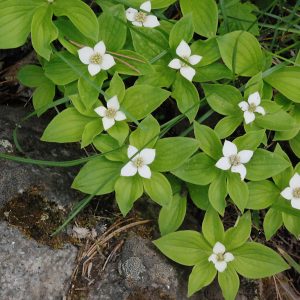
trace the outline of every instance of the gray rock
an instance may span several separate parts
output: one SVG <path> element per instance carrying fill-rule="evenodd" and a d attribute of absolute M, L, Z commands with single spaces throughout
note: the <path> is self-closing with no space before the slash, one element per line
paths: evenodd
<path fill-rule="evenodd" d="M 176 268 L 162 255 L 156 250 L 151 242 L 135 235 L 127 239 L 117 260 L 108 264 L 105 272 L 101 274 L 100 278 L 90 290 L 89 297 L 90 300 L 106 300 L 153 299 L 178 299 L 182 300 L 187 299 L 185 295 L 184 282 L 180 281 L 180 274 Z"/>
<path fill-rule="evenodd" d="M 79 168 L 59 168 L 41 167 L 36 165 L 22 164 L 7 160 L 0 159 L 0 167 L 1 171 L 0 178 L 0 206 L 5 202 L 16 196 L 16 194 L 20 193 L 33 187 L 37 187 L 41 196 L 46 198 L 49 201 L 55 202 L 64 206 L 73 204 L 79 197 L 79 193 L 70 188 L 73 180 Z M 54 143 L 45 143 L 38 141 L 49 121 L 47 118 L 33 118 L 23 124 L 18 133 L 18 140 L 25 153 L 25 157 L 30 157 L 35 159 L 64 161 L 65 160 L 71 160 L 80 157 L 81 153 L 77 145 L 62 145 Z M 12 137 L 13 130 L 17 124 L 29 111 L 23 108 L 15 108 L 4 106 L 0 106 L 0 152 L 20 156 L 15 149 Z"/>
<path fill-rule="evenodd" d="M 62 299 L 66 293 L 71 280 L 71 275 L 75 266 L 77 250 L 74 246 L 68 245 L 61 249 L 55 250 L 46 245 L 42 245 L 24 235 L 16 228 L 1 220 L 0 223 L 0 300 L 17 300 Z M 0 209 L 6 204 L 11 203 L 12 199 L 21 199 L 29 191 L 34 190 L 39 199 L 44 199 L 50 208 L 53 202 L 61 206 L 72 206 L 80 195 L 70 188 L 73 179 L 78 169 L 41 167 L 36 165 L 18 163 L 0 158 Z M 44 160 L 71 160 L 79 157 L 80 153 L 76 145 L 62 145 L 39 142 L 39 138 L 50 120 L 46 118 L 33 118 L 22 125 L 18 132 L 18 140 L 25 153 L 19 153 L 14 146 L 12 134 L 16 125 L 30 111 L 22 107 L 18 108 L 0 106 L 0 152 L 12 155 Z M 31 211 L 24 211 L 25 219 L 30 217 L 30 212 L 33 212 L 33 207 Z M 5 212 L 5 219 L 10 219 L 10 212 Z"/>
<path fill-rule="evenodd" d="M 187 296 L 187 284 L 188 278 L 191 268 L 184 268 L 180 267 L 169 260 L 160 253 L 150 241 L 134 235 L 127 239 L 117 260 L 109 263 L 104 273 L 99 274 L 99 278 L 96 278 L 96 282 L 90 289 L 89 300 L 188 300 L 222 300 L 224 299 L 216 282 L 189 298 Z M 255 284 L 241 281 L 241 289 L 237 298 L 239 300 L 254 300 L 256 295 Z"/>
<path fill-rule="evenodd" d="M 9 226 L 4 222 L 0 222 L 0 231 L 1 235 L 0 244 L 0 299 L 7 300 L 37 300 L 44 299 L 49 300 L 62 299 L 68 288 L 70 277 L 72 273 L 77 253 L 77 249 L 70 245 L 66 246 L 62 249 L 56 250 L 52 250 L 47 246 L 43 246 L 31 239 L 26 238 L 15 228 Z"/>

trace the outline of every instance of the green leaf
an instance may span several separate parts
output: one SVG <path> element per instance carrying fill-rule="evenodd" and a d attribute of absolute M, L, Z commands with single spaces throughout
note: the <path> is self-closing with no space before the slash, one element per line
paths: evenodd
<path fill-rule="evenodd" d="M 216 38 L 209 38 L 211 39 L 203 40 L 198 40 L 191 45 L 191 49 L 193 54 L 196 54 L 202 56 L 202 60 L 200 62 L 197 66 L 199 67 L 202 66 L 206 66 L 211 64 L 220 59 L 220 53 Z"/>
<path fill-rule="evenodd" d="M 213 208 L 209 208 L 205 214 L 205 216 L 202 225 L 202 232 L 205 238 L 210 244 L 213 248 L 217 241 L 218 242 L 223 242 L 224 238 L 224 229 L 223 224 L 218 214 Z"/>
<path fill-rule="evenodd" d="M 270 208 L 266 214 L 264 218 L 263 225 L 265 235 L 267 240 L 270 240 L 272 237 L 282 225 L 283 223 L 282 217 L 282 213 L 276 209 Z"/>
<path fill-rule="evenodd" d="M 296 209 L 291 206 L 291 202 L 286 200 L 286 199 L 281 196 L 279 197 L 278 197 L 272 206 L 272 208 L 273 208 L 284 213 L 294 216 L 300 218 L 300 210 Z"/>
<path fill-rule="evenodd" d="M 186 41 L 185 42 L 189 43 L 193 37 L 194 33 L 194 28 L 193 24 L 192 15 L 188 14 L 184 16 L 177 22 L 176 22 L 172 29 L 170 33 L 169 39 L 169 43 L 171 48 L 176 49 L 182 40 Z"/>
<path fill-rule="evenodd" d="M 300 227 L 299 216 L 294 216 L 289 214 L 283 213 L 282 212 L 282 217 L 284 226 L 286 227 L 288 231 L 292 233 L 296 238 L 297 239 L 299 239 L 300 235 Z"/>
<path fill-rule="evenodd" d="M 98 21 L 92 9 L 85 3 L 80 0 L 72 0 L 72 6 L 69 0 L 58 0 L 53 2 L 52 7 L 53 5 L 54 14 L 59 17 L 60 16 L 65 16 L 69 18 L 72 23 L 76 26 L 76 28 L 86 36 L 90 38 L 96 42 L 98 42 L 98 29 L 99 31 Z"/>
<path fill-rule="evenodd" d="M 221 56 L 226 66 L 234 73 L 241 76 L 254 76 L 263 69 L 264 61 L 262 51 L 259 43 L 255 37 L 251 33 L 244 31 L 235 31 L 222 36 L 218 37 L 217 41 L 218 41 Z"/>
<path fill-rule="evenodd" d="M 234 227 L 229 228 L 225 233 L 224 244 L 226 246 L 226 250 L 230 251 L 239 247 L 243 245 L 249 239 L 251 231 L 251 216 L 250 212 L 248 212 L 243 215 L 239 217 Z"/>
<path fill-rule="evenodd" d="M 125 122 L 116 122 L 114 126 L 112 127 L 107 131 L 109 135 L 110 135 L 119 142 L 120 145 L 122 145 L 125 141 L 128 136 L 129 132 L 129 127 L 127 123 Z"/>
<path fill-rule="evenodd" d="M 96 76 L 92 76 L 88 73 L 87 77 L 80 77 L 78 81 L 78 91 L 82 102 L 87 109 L 91 109 L 97 102 L 99 102 L 98 98 L 99 96 L 99 90 L 102 86 L 103 82 L 107 79 L 107 74 L 103 72 L 99 72 Z"/>
<path fill-rule="evenodd" d="M 152 9 L 166 8 L 167 7 L 177 1 L 175 0 L 151 0 L 151 3 Z M 122 1 L 122 2 L 131 7 L 139 9 L 137 8 L 139 8 L 141 4 L 145 2 L 144 0 L 126 0 L 126 2 L 123 0 Z M 102 3 L 108 1 L 106 2 L 110 3 L 112 2 L 110 0 L 98 0 L 98 1 L 101 5 Z"/>
<path fill-rule="evenodd" d="M 237 206 L 241 212 L 243 212 L 248 202 L 249 192 L 247 184 L 243 181 L 241 179 L 239 174 L 228 172 L 227 177 L 227 190 L 229 195 L 232 200 Z"/>
<path fill-rule="evenodd" d="M 299 133 L 299 129 L 297 128 L 295 128 L 290 130 L 284 131 L 279 131 L 275 132 L 274 139 L 272 140 L 277 141 L 288 141 L 293 139 Z"/>
<path fill-rule="evenodd" d="M 208 194 L 208 185 L 206 186 L 202 186 L 191 184 L 188 183 L 187 185 L 191 199 L 196 206 L 197 207 L 202 210 L 207 210 L 210 205 L 209 203 Z"/>
<path fill-rule="evenodd" d="M 120 73 L 121 74 L 137 76 L 146 75 L 152 72 L 153 68 L 145 58 L 145 57 L 140 54 L 130 50 L 119 50 L 113 53 L 113 54 L 116 64 L 110 71 L 112 74 L 116 72 Z"/>
<path fill-rule="evenodd" d="M 152 175 L 150 179 L 147 179 L 143 178 L 143 183 L 145 192 L 148 194 L 151 199 L 157 203 L 162 206 L 168 205 L 172 200 L 172 189 L 170 184 L 166 177 L 162 174 L 157 172 L 152 171 Z M 151 164 L 150 167 L 151 169 Z"/>
<path fill-rule="evenodd" d="M 295 155 L 299 158 L 300 158 L 300 131 L 294 138 L 289 141 L 290 146 Z"/>
<path fill-rule="evenodd" d="M 136 84 L 145 84 L 154 86 L 159 87 L 165 87 L 167 88 L 171 86 L 174 81 L 176 77 L 176 73 L 171 70 L 168 66 L 162 65 L 154 65 L 152 71 L 145 75 L 140 77 L 139 78 L 136 82 Z"/>
<path fill-rule="evenodd" d="M 209 285 L 214 279 L 217 273 L 217 271 L 213 264 L 209 262 L 207 257 L 203 257 L 202 260 L 195 265 L 189 277 L 188 286 L 188 294 L 189 298 L 191 296 L 196 292 L 200 290 L 204 287 Z"/>
<path fill-rule="evenodd" d="M 155 147 L 156 149 L 156 156 L 151 168 L 154 170 L 161 172 L 164 172 L 176 169 L 186 161 L 198 148 L 199 144 L 195 139 L 182 137 L 173 137 L 169 138 L 159 139 Z M 176 151 L 173 150 L 176 149 Z"/>
<path fill-rule="evenodd" d="M 139 125 L 137 129 L 131 134 L 129 139 L 130 145 L 132 145 L 136 147 L 140 150 L 144 147 L 149 148 L 154 147 L 159 136 L 160 130 L 160 126 L 156 119 L 151 115 L 150 115 L 144 119 Z"/>
<path fill-rule="evenodd" d="M 244 96 L 245 99 L 248 99 L 249 96 L 254 93 L 257 92 L 260 94 L 263 99 L 265 99 L 263 96 L 263 91 L 264 83 L 262 77 L 262 72 L 259 72 L 251 78 L 249 79 L 245 87 Z"/>
<path fill-rule="evenodd" d="M 238 137 L 233 141 L 236 146 L 238 147 L 239 151 L 242 150 L 256 150 L 257 148 L 262 142 L 265 136 L 265 130 L 258 130 L 256 131 L 252 131 L 248 132 L 242 136 Z"/>
<path fill-rule="evenodd" d="M 109 161 L 104 157 L 100 157 L 91 160 L 81 169 L 79 173 L 74 180 L 72 187 L 73 188 L 87 194 L 94 194 L 97 190 L 97 195 L 102 195 L 113 192 L 114 190 L 115 183 L 120 174 L 122 163 L 118 162 Z"/>
<path fill-rule="evenodd" d="M 83 115 L 89 117 L 94 117 L 92 118 L 98 117 L 99 120 L 99 116 L 91 109 L 88 109 L 84 104 L 82 100 L 78 94 L 73 94 L 69 96 L 69 97 L 72 103 L 78 112 Z M 101 105 L 101 102 L 98 100 L 99 105 Z M 78 92 L 78 89 L 76 89 L 76 92 Z M 77 81 L 76 83 L 76 88 L 77 86 Z"/>
<path fill-rule="evenodd" d="M 165 55 L 160 58 L 161 53 L 168 49 L 169 49 L 169 44 L 167 39 L 163 33 L 156 29 L 150 28 L 143 28 L 131 27 L 130 30 L 132 38 L 134 48 L 136 52 L 142 54 L 146 59 L 151 60 L 157 57 L 160 57 L 159 62 L 169 63 L 172 59 L 170 55 Z"/>
<path fill-rule="evenodd" d="M 65 18 L 58 18 L 58 19 L 54 21 L 55 26 L 57 27 L 59 31 L 59 35 L 58 39 L 61 44 L 71 53 L 75 55 L 77 55 L 78 51 L 78 47 L 71 43 L 70 40 L 81 44 L 82 45 L 93 47 L 95 43 L 90 39 L 85 36 L 75 27 L 71 21 Z"/>
<path fill-rule="evenodd" d="M 32 1 L 10 0 L 2 0 L 0 4 L 0 29 L 1 27 L 0 44 L 2 49 L 16 48 L 23 45 L 26 41 L 31 29 L 31 21 L 37 7 L 38 7 L 46 3 L 42 0 Z"/>
<path fill-rule="evenodd" d="M 153 242 L 158 249 L 166 256 L 176 262 L 180 264 L 188 266 L 192 266 L 196 264 L 201 262 L 205 256 L 208 263 L 208 253 L 211 252 L 211 247 L 207 243 L 201 234 L 195 231 L 187 230 L 184 231 L 179 231 L 168 234 L 154 241 Z"/>
<path fill-rule="evenodd" d="M 36 90 L 34 91 L 32 100 L 35 111 L 39 111 L 37 115 L 39 116 L 47 110 L 44 107 L 51 104 L 52 103 L 55 96 L 55 86 L 51 81 L 47 79 L 49 81 L 48 82 L 36 88 Z M 41 109 L 44 108 L 43 110 Z"/>
<path fill-rule="evenodd" d="M 42 6 L 37 9 L 34 14 L 31 25 L 31 38 L 32 44 L 36 52 L 47 60 L 50 61 L 50 56 L 52 52 L 51 45 L 52 41 L 56 40 L 58 36 L 58 30 L 52 21 L 53 14 L 52 5 Z"/>
<path fill-rule="evenodd" d="M 170 92 L 160 88 L 147 85 L 136 85 L 131 87 L 126 90 L 125 96 L 121 105 L 122 108 L 125 113 L 129 112 L 128 118 L 131 119 L 130 115 L 139 120 L 147 116 L 162 104 L 169 96 Z"/>
<path fill-rule="evenodd" d="M 237 272 L 243 276 L 247 278 L 253 279 L 257 279 L 271 276 L 281 272 L 289 268 L 288 264 L 273 250 L 261 244 L 252 242 L 251 243 L 247 243 L 240 247 L 232 251 L 235 258 L 231 263 Z"/>
<path fill-rule="evenodd" d="M 264 78 L 265 81 L 289 99 L 295 102 L 300 103 L 300 91 L 299 87 L 300 83 L 300 67 L 292 66 L 294 67 L 286 67 L 288 66 L 277 69 L 271 73 L 271 74 Z"/>
<path fill-rule="evenodd" d="M 196 122 L 194 122 L 194 131 L 196 139 L 199 141 L 200 148 L 208 155 L 214 159 L 216 160 L 222 157 L 222 145 L 220 140 L 214 130 L 209 127 L 205 125 L 202 125 Z"/>
<path fill-rule="evenodd" d="M 60 53 L 64 59 L 68 61 L 69 65 L 64 61 L 56 54 L 52 56 L 50 61 L 45 64 L 45 75 L 50 79 L 57 85 L 65 85 L 73 81 L 77 80 L 81 75 L 74 70 L 75 69 L 82 73 L 87 70 L 86 65 L 82 64 L 78 57 L 76 57 L 69 53 L 65 51 Z M 73 68 L 70 66 L 72 64 Z"/>
<path fill-rule="evenodd" d="M 243 117 L 240 115 L 233 115 L 231 116 L 227 116 L 221 119 L 217 124 L 214 129 L 214 130 L 220 139 L 222 139 L 226 138 L 232 134 L 238 127 L 242 122 L 243 121 Z"/>
<path fill-rule="evenodd" d="M 289 103 L 287 108 L 285 107 L 287 106 L 283 104 L 282 108 L 286 109 L 288 109 L 292 108 L 291 112 L 290 110 L 290 115 L 291 115 L 293 119 L 293 124 L 296 120 L 296 126 L 294 125 L 294 128 L 290 129 L 286 131 L 276 132 L 274 138 L 275 141 L 286 140 L 290 140 L 297 136 L 298 132 L 299 134 L 300 124 L 299 125 L 300 117 L 300 105 L 298 104 L 292 106 L 294 107 L 291 107 L 291 103 L 288 99 Z M 286 98 L 283 96 L 282 96 L 282 97 Z M 282 94 L 277 94 L 280 95 Z"/>
<path fill-rule="evenodd" d="M 49 79 L 45 77 L 43 68 L 42 67 L 35 65 L 26 65 L 22 67 L 18 73 L 17 77 L 20 82 L 24 85 L 30 87 L 37 87 L 46 83 L 49 82 Z"/>
<path fill-rule="evenodd" d="M 223 34 L 237 30 L 245 30 L 250 32 L 255 35 L 259 35 L 259 31 L 257 19 L 256 15 L 251 12 L 257 10 L 256 6 L 251 3 L 247 2 L 242 4 L 239 0 L 234 1 L 224 1 L 225 5 L 224 6 L 224 13 L 227 17 L 226 21 L 226 25 L 224 20 L 219 29 L 220 34 Z"/>
<path fill-rule="evenodd" d="M 106 9 L 98 18 L 99 26 L 99 32 L 98 41 L 103 40 L 108 50 L 112 51 L 116 51 L 122 49 L 126 41 L 127 28 L 126 23 L 126 19 L 125 10 L 123 5 L 115 5 L 110 8 Z"/>
<path fill-rule="evenodd" d="M 225 211 L 226 203 L 225 199 L 227 194 L 226 177 L 226 173 L 224 172 L 219 172 L 219 173 L 214 179 L 211 183 L 209 187 L 209 192 L 208 194 L 210 203 L 214 208 L 216 210 L 223 216 Z"/>
<path fill-rule="evenodd" d="M 84 128 L 83 134 L 82 135 L 81 148 L 83 148 L 89 145 L 93 142 L 94 138 L 102 132 L 103 128 L 102 123 L 100 119 L 96 118 L 88 123 L 87 124 Z"/>
<path fill-rule="evenodd" d="M 258 210 L 266 208 L 272 205 L 278 196 L 280 192 L 273 182 L 266 180 L 262 180 L 264 181 L 251 182 L 247 183 L 247 184 L 249 188 L 249 198 L 248 202 L 246 206 L 247 208 L 252 209 Z"/>
<path fill-rule="evenodd" d="M 91 121 L 92 119 L 82 115 L 78 113 L 75 108 L 67 108 L 56 116 L 50 123 L 45 130 L 41 139 L 42 141 L 49 142 L 65 143 L 70 142 L 77 142 L 81 140 L 84 129 L 87 123 Z"/>
<path fill-rule="evenodd" d="M 288 162 L 278 154 L 267 151 L 262 149 L 257 149 L 252 158 L 247 165 L 247 173 L 246 178 L 249 180 L 258 181 L 266 179 L 278 174 L 290 166 L 290 163 Z"/>
<path fill-rule="evenodd" d="M 216 176 L 219 172 L 215 165 L 215 161 L 208 156 L 204 153 L 200 153 L 195 155 L 177 169 L 171 172 L 173 174 L 184 181 L 198 185 L 206 185 L 212 182 Z"/>
<path fill-rule="evenodd" d="M 230 262 L 227 266 L 226 270 L 223 272 L 218 272 L 218 282 L 221 288 L 223 296 L 226 300 L 235 300 L 239 289 L 240 282 L 239 277 L 237 273 L 231 265 Z"/>
<path fill-rule="evenodd" d="M 266 101 L 262 104 L 266 111 L 266 115 L 262 116 L 258 115 L 255 120 L 256 124 L 261 127 L 269 130 L 282 131 L 297 129 L 298 129 L 299 125 L 298 125 L 293 117 L 282 109 L 274 113 L 269 113 L 264 104 L 264 103 L 268 102 Z"/>
<path fill-rule="evenodd" d="M 110 136 L 107 134 L 102 134 L 94 138 L 93 143 L 93 144 L 97 150 L 103 153 L 108 153 L 104 156 L 108 159 L 112 161 L 120 161 L 124 162 L 128 161 L 127 153 L 127 149 L 124 148 L 126 147 L 122 147 L 122 149 L 119 149 L 120 147 L 118 142 Z"/>
<path fill-rule="evenodd" d="M 229 85 L 215 84 L 202 84 L 208 104 L 212 107 L 212 109 L 220 114 L 225 115 L 231 115 L 241 111 L 238 105 L 242 100 L 242 96 L 239 90 L 234 87 Z"/>
<path fill-rule="evenodd" d="M 44 71 L 41 67 L 34 65 L 27 65 L 22 67 L 18 74 L 18 79 L 23 85 L 31 87 L 37 87 L 33 94 L 33 103 L 35 110 L 41 110 L 41 108 L 47 106 L 45 105 L 51 104 L 55 95 L 55 85 L 44 75 Z M 40 111 L 38 115 L 39 117 L 46 109 Z"/>
<path fill-rule="evenodd" d="M 151 1 L 152 5 L 152 8 L 157 9 L 161 8 L 165 8 L 176 2 L 176 0 L 153 0 Z M 143 4 L 143 0 L 141 1 Z"/>
<path fill-rule="evenodd" d="M 206 82 L 219 80 L 224 79 L 232 79 L 232 73 L 224 64 L 219 62 L 217 62 L 210 64 L 211 65 L 195 67 L 196 73 L 195 77 L 193 79 L 194 82 Z M 199 66 L 202 63 L 200 62 Z"/>
<path fill-rule="evenodd" d="M 218 22 L 218 10 L 216 2 L 213 0 L 200 0 L 202 1 L 194 0 L 187 1 L 185 0 L 180 0 L 180 5 L 183 15 L 188 15 L 186 14 L 192 13 L 195 30 L 198 34 L 209 38 L 215 36 L 216 34 Z"/>
<path fill-rule="evenodd" d="M 138 175 L 131 177 L 119 177 L 116 182 L 115 185 L 114 189 L 115 189 L 116 200 L 119 208 L 124 217 L 127 215 L 127 214 L 132 208 L 135 201 L 142 196 L 143 192 L 143 183 L 142 178 Z"/>
<path fill-rule="evenodd" d="M 178 193 L 172 197 L 172 199 L 168 206 L 163 206 L 160 211 L 159 216 L 158 222 L 161 235 L 165 235 L 172 232 L 176 231 L 181 225 L 184 219 L 186 212 L 186 207 L 187 201 L 186 196 L 182 196 Z"/>
<path fill-rule="evenodd" d="M 179 111 L 187 116 L 190 122 L 192 122 L 196 116 L 197 113 L 200 105 L 200 100 L 198 92 L 196 88 L 193 84 L 193 83 L 189 81 L 182 77 L 180 73 L 176 74 L 176 79 L 173 85 L 172 97 L 176 100 Z"/>
<path fill-rule="evenodd" d="M 115 96 L 117 96 L 120 103 L 122 102 L 125 95 L 125 85 L 122 79 L 119 75 L 118 73 L 114 73 L 114 74 L 111 80 L 110 79 L 110 84 L 109 88 L 105 91 L 105 93 L 108 97 L 107 101 L 111 98 Z"/>
<path fill-rule="evenodd" d="M 289 186 L 289 183 L 290 179 L 294 174 L 294 170 L 292 164 L 290 164 L 290 167 L 286 169 L 282 172 L 272 178 L 276 186 L 281 190 L 282 190 L 288 186 Z M 282 149 L 280 145 L 281 144 L 277 144 L 274 152 L 280 155 L 284 158 L 286 159 L 286 161 L 290 163 L 290 161 L 289 157 Z"/>

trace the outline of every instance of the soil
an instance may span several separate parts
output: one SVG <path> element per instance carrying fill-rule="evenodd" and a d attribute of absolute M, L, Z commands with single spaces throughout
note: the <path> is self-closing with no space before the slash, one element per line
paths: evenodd
<path fill-rule="evenodd" d="M 63 233 L 58 235 L 52 236 L 57 227 L 62 223 L 66 216 L 66 212 L 55 203 L 54 202 L 50 202 L 40 196 L 37 186 L 36 187 L 17 196 L 6 203 L 0 210 L 0 220 L 5 220 L 10 224 L 18 228 L 27 236 L 36 240 L 38 242 L 50 246 L 55 249 L 62 248 L 64 244 L 72 241 L 69 235 Z"/>

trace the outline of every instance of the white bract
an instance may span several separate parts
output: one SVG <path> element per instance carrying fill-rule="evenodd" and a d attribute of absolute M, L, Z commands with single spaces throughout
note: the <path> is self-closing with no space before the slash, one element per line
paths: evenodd
<path fill-rule="evenodd" d="M 296 209 L 299 209 L 300 211 L 300 176 L 298 173 L 294 173 L 296 174 L 290 179 L 289 183 L 289 187 L 285 188 L 281 193 L 281 196 L 285 198 L 286 199 L 291 201 L 291 206 Z"/>
<path fill-rule="evenodd" d="M 103 106 L 101 106 L 97 107 L 94 111 L 101 117 L 102 117 L 102 121 L 104 130 L 107 130 L 112 127 L 115 123 L 115 121 L 121 121 L 126 119 L 125 115 L 122 111 L 118 110 L 120 109 L 120 105 L 117 96 L 113 96 L 107 103 L 107 108 Z"/>
<path fill-rule="evenodd" d="M 106 53 L 106 47 L 103 41 L 101 41 L 96 44 L 94 48 L 88 47 L 84 47 L 79 50 L 78 51 L 80 61 L 88 66 L 88 70 L 91 76 L 93 76 L 97 74 L 103 69 L 103 70 L 107 70 L 114 66 L 116 64 L 114 59 L 112 55 Z"/>
<path fill-rule="evenodd" d="M 155 159 L 156 151 L 155 149 L 146 148 L 142 150 L 138 154 L 138 149 L 135 147 L 130 145 L 128 148 L 127 154 L 129 159 L 131 159 L 121 170 L 121 176 L 124 176 L 128 177 L 133 176 L 137 173 L 142 177 L 147 178 L 147 179 L 151 178 L 151 171 L 148 165 L 152 163 Z"/>
<path fill-rule="evenodd" d="M 180 70 L 181 75 L 185 78 L 190 81 L 192 81 L 196 73 L 195 69 L 190 66 L 185 62 L 187 62 L 191 65 L 195 65 L 199 63 L 202 59 L 202 56 L 198 55 L 191 55 L 191 49 L 187 43 L 183 40 L 182 40 L 176 50 L 176 53 L 182 60 L 176 58 L 171 61 L 168 66 L 173 69 Z"/>
<path fill-rule="evenodd" d="M 156 16 L 147 14 L 151 12 L 151 1 L 147 1 L 140 5 L 141 12 L 136 9 L 132 8 L 128 8 L 126 11 L 126 16 L 127 20 L 132 22 L 133 25 L 140 27 L 144 26 L 145 27 L 153 28 L 159 26 L 160 24 Z"/>
<path fill-rule="evenodd" d="M 225 247 L 222 243 L 218 242 L 217 242 L 213 248 L 213 252 L 208 259 L 209 262 L 213 262 L 215 267 L 219 272 L 223 272 L 227 267 L 227 263 L 228 263 L 234 260 L 234 257 L 232 253 L 228 252 L 227 253 Z"/>
<path fill-rule="evenodd" d="M 224 156 L 217 161 L 216 166 L 218 168 L 224 170 L 230 170 L 235 173 L 239 173 L 241 177 L 241 180 L 244 180 L 246 175 L 246 168 L 244 164 L 249 162 L 253 155 L 253 151 L 249 150 L 243 150 L 239 152 L 238 151 L 237 146 L 233 143 L 229 141 L 225 140 L 222 151 Z"/>
<path fill-rule="evenodd" d="M 260 96 L 258 92 L 256 92 L 249 95 L 248 100 L 248 102 L 244 101 L 243 101 L 238 104 L 242 111 L 244 111 L 244 115 L 245 123 L 248 124 L 254 121 L 255 119 L 255 113 L 258 113 L 262 115 L 265 115 L 265 111 L 263 107 L 261 106 L 259 106 L 261 102 L 261 100 Z"/>

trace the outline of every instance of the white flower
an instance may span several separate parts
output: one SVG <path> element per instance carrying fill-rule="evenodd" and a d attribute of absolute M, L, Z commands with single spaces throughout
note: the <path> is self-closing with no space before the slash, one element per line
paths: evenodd
<path fill-rule="evenodd" d="M 171 61 L 168 66 L 173 69 L 180 70 L 181 75 L 187 79 L 187 80 L 192 81 L 192 80 L 196 73 L 195 69 L 190 66 L 187 63 L 183 62 L 186 61 L 191 65 L 195 65 L 197 64 L 202 60 L 202 56 L 196 55 L 191 55 L 191 49 L 187 43 L 183 40 L 182 40 L 176 50 L 176 54 L 181 58 L 185 60 L 183 61 L 179 59 L 176 58 Z"/>
<path fill-rule="evenodd" d="M 112 55 L 108 54 L 106 54 L 106 47 L 103 41 L 99 41 L 95 46 L 94 49 L 90 47 L 84 47 L 79 50 L 78 51 L 80 61 L 88 66 L 88 69 L 89 73 L 93 76 L 97 74 L 103 69 L 103 70 L 107 70 L 114 66 L 116 64 L 114 59 Z"/>
<path fill-rule="evenodd" d="M 255 112 L 260 114 L 265 115 L 265 111 L 263 107 L 258 105 L 261 103 L 261 99 L 259 94 L 260 93 L 256 92 L 249 95 L 248 100 L 248 102 L 244 101 L 243 101 L 238 104 L 242 111 L 244 111 L 244 115 L 245 123 L 248 124 L 254 121 L 255 119 Z"/>
<path fill-rule="evenodd" d="M 298 173 L 294 173 L 296 174 L 290 179 L 289 183 L 289 187 L 285 188 L 281 193 L 281 196 L 288 200 L 291 200 L 291 206 L 296 209 L 299 209 L 300 211 L 300 176 Z"/>
<path fill-rule="evenodd" d="M 118 110 L 120 109 L 120 105 L 117 96 L 113 96 L 107 103 L 107 109 L 103 106 L 98 107 L 94 110 L 102 119 L 103 127 L 106 131 L 107 130 L 112 127 L 115 123 L 115 121 L 121 121 L 126 119 L 125 115 L 122 111 Z"/>
<path fill-rule="evenodd" d="M 244 164 L 249 162 L 253 155 L 253 151 L 249 150 L 243 150 L 239 152 L 238 151 L 237 146 L 233 143 L 226 140 L 225 141 L 222 151 L 224 156 L 224 157 L 220 158 L 216 164 L 216 167 L 223 170 L 227 170 L 231 169 L 231 172 L 238 173 L 241 175 L 241 180 L 245 180 L 244 179 L 246 175 L 246 169 L 244 165 Z"/>
<path fill-rule="evenodd" d="M 148 179 L 151 178 L 151 171 L 148 165 L 152 163 L 155 159 L 156 151 L 155 149 L 146 148 L 142 150 L 141 151 L 140 153 L 136 154 L 139 150 L 135 147 L 130 145 L 128 148 L 127 154 L 129 159 L 131 159 L 121 170 L 121 176 L 125 176 L 128 177 L 133 176 L 138 172 L 140 176 Z"/>
<path fill-rule="evenodd" d="M 126 11 L 126 16 L 127 20 L 131 21 L 133 25 L 140 27 L 144 26 L 145 27 L 153 28 L 159 26 L 160 24 L 156 16 L 148 14 L 146 14 L 151 12 L 151 1 L 147 1 L 142 4 L 141 3 L 140 9 L 143 11 L 139 11 L 133 8 L 128 8 Z"/>
<path fill-rule="evenodd" d="M 215 267 L 219 272 L 223 272 L 227 267 L 227 263 L 232 261 L 235 259 L 234 258 L 233 254 L 229 252 L 224 252 L 226 251 L 225 247 L 222 243 L 218 242 L 217 242 L 213 248 L 213 252 L 208 259 L 209 262 L 213 262 Z"/>

